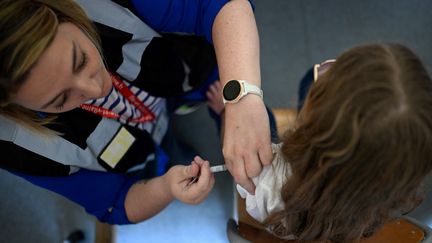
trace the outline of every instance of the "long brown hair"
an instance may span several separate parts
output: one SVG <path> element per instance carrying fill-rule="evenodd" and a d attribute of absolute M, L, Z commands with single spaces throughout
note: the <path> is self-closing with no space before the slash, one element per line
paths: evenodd
<path fill-rule="evenodd" d="M 40 126 L 51 120 L 41 118 L 33 111 L 12 103 L 13 97 L 28 77 L 31 70 L 35 64 L 52 42 L 57 32 L 58 25 L 65 22 L 73 23 L 85 33 L 100 51 L 100 42 L 99 37 L 93 25 L 84 12 L 74 0 L 2 0 L 0 3 L 0 75 L 0 115 L 6 116 L 37 130 L 45 130 Z"/>
<path fill-rule="evenodd" d="M 432 82 L 420 60 L 406 47 L 396 44 L 374 44 L 354 48 L 341 55 L 333 65 L 310 89 L 303 108 L 300 112 L 295 129 L 286 133 L 283 139 L 282 153 L 291 166 L 292 174 L 282 189 L 282 198 L 285 204 L 284 210 L 271 215 L 265 222 L 270 230 L 278 236 L 293 234 L 301 241 L 310 242 L 314 241 L 355 242 L 369 235 L 394 216 L 411 210 L 421 202 L 422 196 L 419 189 L 423 180 L 432 168 Z"/>

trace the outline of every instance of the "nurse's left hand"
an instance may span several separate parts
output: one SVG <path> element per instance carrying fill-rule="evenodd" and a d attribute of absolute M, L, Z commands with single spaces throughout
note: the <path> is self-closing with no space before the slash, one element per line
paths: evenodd
<path fill-rule="evenodd" d="M 223 153 L 227 167 L 236 182 L 246 189 L 250 194 L 254 194 L 255 188 L 252 178 L 258 176 L 261 172 L 263 166 L 270 164 L 272 160 L 272 156 L 269 120 L 264 103 L 261 98 L 255 95 L 247 95 L 241 99 L 238 103 L 225 105 L 225 116 L 223 126 Z"/>

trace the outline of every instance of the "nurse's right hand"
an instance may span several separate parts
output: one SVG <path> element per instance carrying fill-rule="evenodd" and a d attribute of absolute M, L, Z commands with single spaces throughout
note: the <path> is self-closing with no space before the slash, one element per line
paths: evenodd
<path fill-rule="evenodd" d="M 197 156 L 196 156 L 189 166 L 178 165 L 171 168 L 168 171 L 164 176 L 165 180 L 168 185 L 173 196 L 177 199 L 185 203 L 190 204 L 198 204 L 202 202 L 208 195 L 213 187 L 215 180 L 213 174 L 210 170 L 209 162 L 204 160 Z"/>

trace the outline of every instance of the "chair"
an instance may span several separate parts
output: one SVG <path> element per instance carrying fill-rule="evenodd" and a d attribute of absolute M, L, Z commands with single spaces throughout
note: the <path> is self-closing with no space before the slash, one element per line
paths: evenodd
<path fill-rule="evenodd" d="M 297 116 L 297 112 L 295 109 L 277 108 L 273 108 L 272 111 L 274 115 L 276 121 L 277 129 L 279 137 L 282 137 L 283 134 L 288 128 L 293 127 L 295 121 Z"/>
<path fill-rule="evenodd" d="M 235 191 L 237 200 L 236 204 L 237 208 L 237 215 L 227 221 L 227 235 L 230 243 L 268 243 L 272 242 L 277 243 L 294 243 L 299 242 L 294 240 L 284 240 L 277 238 L 266 231 L 261 224 L 248 215 L 245 209 L 245 200 L 240 197 Z M 424 224 L 410 217 L 404 216 L 401 218 L 393 221 L 386 224 L 371 237 L 363 239 L 360 243 L 432 243 L 432 230 Z"/>

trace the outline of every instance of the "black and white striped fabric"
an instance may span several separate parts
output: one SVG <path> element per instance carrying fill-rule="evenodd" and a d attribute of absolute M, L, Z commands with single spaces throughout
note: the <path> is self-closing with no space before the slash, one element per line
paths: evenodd
<path fill-rule="evenodd" d="M 108 96 L 98 99 L 86 102 L 88 104 L 106 108 L 120 115 L 119 121 L 123 124 L 129 125 L 148 132 L 151 134 L 156 143 L 160 144 L 164 134 L 166 133 L 168 122 L 166 107 L 166 102 L 164 98 L 156 97 L 149 94 L 145 91 L 134 86 L 129 82 L 123 80 L 123 81 L 137 98 L 154 113 L 156 117 L 156 121 L 144 122 L 145 123 L 128 122 L 128 119 L 141 117 L 141 112 L 122 95 L 118 90 L 113 87 Z"/>
<path fill-rule="evenodd" d="M 141 123 L 127 122 L 127 119 L 138 117 L 141 115 L 139 110 L 128 101 L 114 87 L 107 97 L 87 102 L 87 103 L 106 108 L 113 111 L 122 117 L 118 120 L 123 124 L 129 125 L 149 132 L 157 144 L 159 144 L 166 132 L 168 124 L 166 110 L 166 102 L 164 98 L 152 96 L 140 87 L 136 87 L 133 83 L 137 80 L 143 80 L 139 77 L 142 72 L 141 62 L 143 58 L 144 52 L 154 37 L 159 37 L 159 34 L 144 23 L 134 14 L 128 9 L 119 5 L 114 2 L 103 0 L 99 0 L 87 1 L 76 1 L 81 5 L 89 16 L 95 23 L 101 36 L 103 53 L 109 69 L 115 72 L 121 76 L 123 81 L 129 88 L 156 116 L 157 120 L 150 122 Z M 100 11 L 101 7 L 108 11 Z M 117 18 L 112 18 L 113 14 Z"/>

